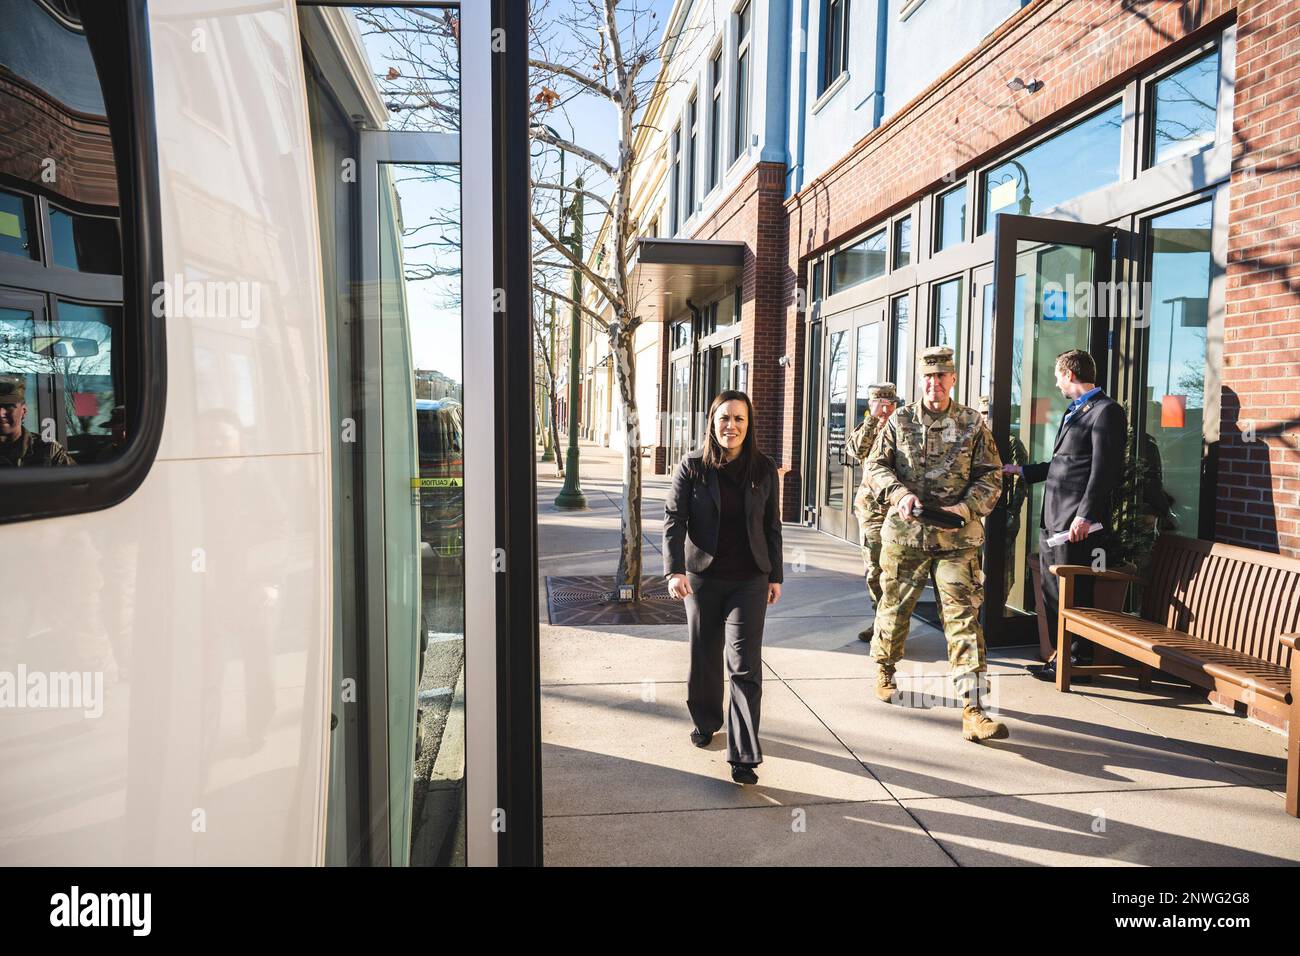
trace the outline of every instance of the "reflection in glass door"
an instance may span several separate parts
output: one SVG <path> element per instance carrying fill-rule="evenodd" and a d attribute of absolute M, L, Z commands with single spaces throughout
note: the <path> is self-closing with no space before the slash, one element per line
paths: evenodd
<path fill-rule="evenodd" d="M 865 316 L 867 320 L 855 327 L 854 334 L 855 356 L 853 374 L 853 406 L 848 424 L 849 434 L 861 424 L 869 413 L 869 387 L 882 381 L 883 358 L 884 302 L 871 304 L 858 312 L 859 318 Z M 851 457 L 846 457 L 849 466 L 848 491 L 849 505 L 846 516 L 846 538 L 854 543 L 860 539 L 857 519 L 852 510 L 852 502 L 862 479 L 863 463 Z"/>
<path fill-rule="evenodd" d="M 804 508 L 805 522 L 810 521 L 812 515 L 816 515 L 820 489 L 818 451 L 820 447 L 820 427 L 821 415 L 820 396 L 822 360 L 823 323 L 820 318 L 814 318 L 809 327 L 806 353 L 809 357 L 809 366 L 807 375 L 808 389 L 803 458 L 805 479 L 804 496 Z"/>
<path fill-rule="evenodd" d="M 846 532 L 846 512 L 850 497 L 846 492 L 846 471 L 844 453 L 849 400 L 850 316 L 846 314 L 826 319 L 826 345 L 823 393 L 820 415 L 821 447 L 819 455 L 822 474 L 822 487 L 819 504 L 818 529 L 843 537 Z"/>
<path fill-rule="evenodd" d="M 517 800 L 498 786 L 498 743 L 508 761 L 523 728 L 498 719 L 504 692 L 498 684 L 496 598 L 501 577 L 490 559 L 497 537 L 498 448 L 488 436 L 503 428 L 496 409 L 501 315 L 492 306 L 502 260 L 495 254 L 494 165 L 514 133 L 493 139 L 492 5 L 451 3 L 343 5 L 300 5 L 309 93 L 330 350 L 335 557 L 334 688 L 327 856 L 333 863 L 492 865 L 535 825 L 515 814 L 510 839 L 490 827 L 467 827 Z M 336 36 L 355 44 L 356 59 L 335 57 Z"/>
<path fill-rule="evenodd" d="M 1218 410 L 1213 401 L 1220 391 L 1206 378 L 1215 371 L 1207 361 L 1210 290 L 1213 271 L 1212 240 L 1213 199 L 1152 218 L 1146 226 L 1149 237 L 1150 321 L 1147 331 L 1145 389 L 1134 417 L 1142 421 L 1140 452 L 1146 464 L 1147 483 L 1143 493 L 1143 509 L 1158 528 L 1194 538 L 1212 531 L 1202 525 L 1202 514 L 1212 514 L 1212 508 L 1203 509 L 1207 443 L 1218 434 Z"/>
<path fill-rule="evenodd" d="M 1003 461 L 1011 461 L 1013 444 L 1020 443 L 1029 462 L 1049 461 L 1066 403 L 1055 385 L 1055 359 L 1062 351 L 1088 349 L 1098 362 L 1098 382 L 1105 382 L 1106 348 L 1110 317 L 1106 311 L 1107 296 L 1095 294 L 1110 277 L 1112 228 L 1029 217 L 1003 215 L 998 218 L 993 301 L 994 317 L 990 379 L 993 431 Z M 1031 485 L 1019 516 L 1006 513 L 1013 485 L 1007 482 L 1001 503 L 986 520 L 984 628 L 990 644 L 1035 643 L 1035 619 L 1030 567 L 1037 559 L 1038 519 L 1044 485 Z"/>
<path fill-rule="evenodd" d="M 382 596 L 382 607 L 371 606 L 371 633 L 386 635 L 370 647 L 370 693 L 379 691 L 381 677 L 386 711 L 381 736 L 378 713 L 370 712 L 371 764 L 384 755 L 391 863 L 463 861 L 464 849 L 455 845 L 464 782 L 465 534 L 461 247 L 461 180 L 455 136 L 411 133 L 362 136 L 363 171 L 375 184 L 377 295 L 367 299 L 378 322 L 379 402 L 365 424 L 382 435 L 382 456 L 367 456 L 368 485 L 384 491 L 367 505 L 367 531 L 376 560 L 371 577 L 372 600 Z"/>

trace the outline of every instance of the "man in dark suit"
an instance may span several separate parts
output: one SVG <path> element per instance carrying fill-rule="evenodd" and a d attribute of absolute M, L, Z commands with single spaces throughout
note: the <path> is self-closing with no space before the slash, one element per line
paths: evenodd
<path fill-rule="evenodd" d="M 1071 349 L 1058 355 L 1055 366 L 1056 385 L 1069 402 L 1056 439 L 1050 463 L 1004 466 L 1003 473 L 1021 475 L 1028 483 L 1047 481 L 1041 513 L 1038 551 L 1041 568 L 1043 603 L 1052 646 L 1058 648 L 1059 580 L 1049 570 L 1052 565 L 1071 564 L 1091 566 L 1106 559 L 1113 496 L 1121 479 L 1128 424 L 1122 407 L 1095 385 L 1096 365 L 1089 352 Z M 1076 603 L 1083 607 L 1092 605 L 1092 579 L 1080 576 L 1076 585 Z M 1056 681 L 1055 657 L 1046 664 L 1029 666 L 1030 673 L 1041 680 Z M 1091 644 L 1081 641 L 1071 650 L 1073 663 L 1091 663 Z M 1068 542 L 1050 547 L 1047 539 L 1060 532 L 1068 532 Z M 1103 524 L 1103 530 L 1088 534 L 1091 523 Z"/>

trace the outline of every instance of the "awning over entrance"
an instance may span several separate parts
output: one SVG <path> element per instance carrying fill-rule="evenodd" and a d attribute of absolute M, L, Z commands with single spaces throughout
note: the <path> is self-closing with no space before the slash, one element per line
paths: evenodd
<path fill-rule="evenodd" d="M 643 238 L 638 241 L 637 254 L 631 270 L 633 308 L 643 321 L 660 322 L 669 320 L 687 311 L 687 299 L 697 304 L 707 301 L 709 295 L 739 278 L 742 270 L 746 244 L 738 241 Z"/>

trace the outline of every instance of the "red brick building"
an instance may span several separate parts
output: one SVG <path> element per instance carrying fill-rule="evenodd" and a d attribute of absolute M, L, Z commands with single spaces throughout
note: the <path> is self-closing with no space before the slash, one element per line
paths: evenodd
<path fill-rule="evenodd" d="M 743 244 L 743 263 L 722 301 L 664 310 L 657 374 L 661 428 L 653 465 L 662 474 L 698 435 L 698 424 L 673 432 L 681 408 L 700 410 L 721 386 L 745 387 L 755 401 L 760 446 L 777 458 L 782 478 L 784 517 L 856 541 L 850 502 L 861 471 L 840 454 L 845 435 L 865 409 L 867 385 L 890 379 L 912 400 L 916 355 L 929 344 L 952 344 L 959 359 L 958 399 L 971 405 L 988 393 L 1000 443 L 1020 439 L 1033 460 L 1046 460 L 1064 406 L 1050 373 L 1056 353 L 1086 347 L 1098 358 L 1100 385 L 1125 404 L 1145 473 L 1139 490 L 1148 521 L 1165 531 L 1300 557 L 1300 45 L 1300 6 L 1286 0 L 1174 0 L 1136 5 L 1106 0 L 1034 0 L 1006 15 L 964 56 L 805 182 L 796 173 L 804 157 L 792 147 L 780 163 L 768 148 L 749 169 L 662 232 L 669 236 Z M 1005 556 L 1017 568 L 1009 606 L 1031 610 L 1030 575 L 1041 489 L 1033 488 Z M 803 144 L 801 125 L 836 95 L 841 77 L 806 106 L 789 87 L 786 142 Z M 694 125 L 689 106 L 666 154 L 666 179 L 679 174 Z M 809 25 L 809 70 L 833 80 L 816 50 L 816 23 Z M 999 281 L 995 264 L 1014 259 Z"/>
<path fill-rule="evenodd" d="M 1300 364 L 1300 170 L 1300 6 L 1281 0 L 1130 5 L 1092 0 L 1039 0 L 1006 21 L 965 58 L 788 202 L 787 345 L 796 358 L 784 381 L 782 463 L 808 478 L 810 442 L 804 411 L 809 326 L 794 309 L 796 286 L 818 298 L 826 290 L 809 290 L 813 268 L 864 232 L 912 210 L 922 235 L 938 213 L 935 198 L 961 182 L 977 200 L 990 164 L 1057 135 L 1086 112 L 1114 99 L 1135 136 L 1121 144 L 1126 166 L 1109 189 L 1118 194 L 1087 209 L 1136 239 L 1139 247 L 1116 253 L 1127 260 L 1112 270 L 1143 283 L 1153 279 L 1151 210 L 1209 203 L 1206 238 L 1223 236 L 1225 249 L 1212 248 L 1206 313 L 1192 320 L 1207 329 L 1202 480 L 1206 483 L 1196 526 L 1178 530 L 1292 555 L 1300 554 L 1300 386 L 1296 385 Z M 1215 138 L 1162 164 L 1149 152 L 1158 130 L 1159 83 L 1187 86 L 1195 79 L 1177 80 L 1177 67 L 1208 56 L 1217 58 L 1222 81 Z M 1144 341 L 1123 309 L 1111 330 L 1111 387 L 1139 388 Z M 962 237 L 976 252 L 939 270 L 980 283 L 979 264 L 990 258 L 991 230 Z M 912 282 L 914 325 L 934 339 L 934 299 L 923 280 Z M 1041 87 L 1028 94 L 1007 87 L 1011 77 L 1037 80 Z M 1045 213 L 1078 220 L 1084 203 Z M 873 279 L 888 299 L 906 284 Z M 978 326 L 980 317 L 958 311 L 957 326 Z M 921 257 L 948 253 L 922 241 Z M 885 370 L 902 370 L 906 363 L 891 355 Z M 1152 334 L 1159 316 L 1148 317 Z"/>

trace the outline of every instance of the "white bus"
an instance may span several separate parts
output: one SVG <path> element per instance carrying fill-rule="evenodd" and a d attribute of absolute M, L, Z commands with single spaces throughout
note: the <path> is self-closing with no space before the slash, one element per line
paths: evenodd
<path fill-rule="evenodd" d="M 0 0 L 0 652 L 0 864 L 484 864 L 540 862 L 534 526 L 530 420 L 506 411 L 532 407 L 528 282 L 525 5 L 498 0 L 352 5 L 275 0 Z"/>

